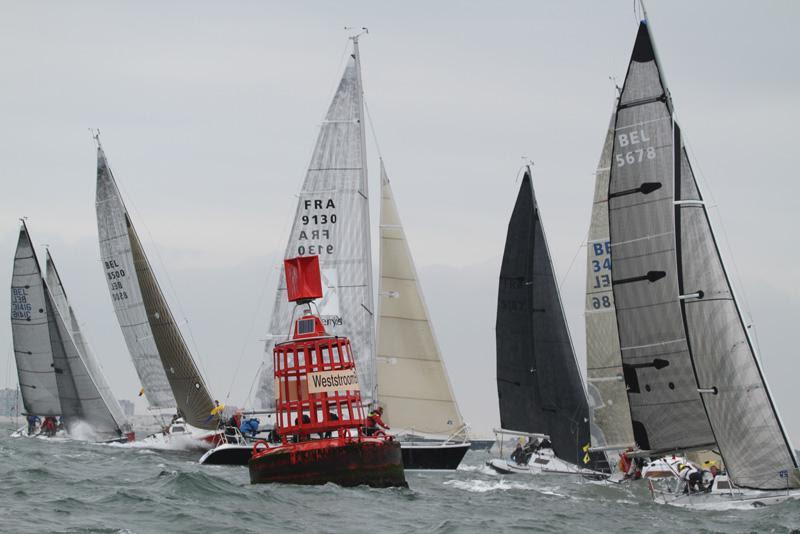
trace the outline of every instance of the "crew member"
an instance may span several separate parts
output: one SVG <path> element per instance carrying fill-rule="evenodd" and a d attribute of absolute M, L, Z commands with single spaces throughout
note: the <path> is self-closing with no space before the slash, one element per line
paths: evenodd
<path fill-rule="evenodd" d="M 678 465 L 678 477 L 681 482 L 685 484 L 683 491 L 684 493 L 695 492 L 702 489 L 702 472 L 697 468 L 689 463 Z"/>
<path fill-rule="evenodd" d="M 367 425 L 364 433 L 368 436 L 372 435 L 381 428 L 389 431 L 390 427 L 383 422 L 381 417 L 383 413 L 383 409 L 380 405 L 368 414 L 367 421 Z"/>
<path fill-rule="evenodd" d="M 36 429 L 37 424 L 40 422 L 40 418 L 38 416 L 29 414 L 27 417 L 28 429 L 28 436 L 33 435 Z"/>
<path fill-rule="evenodd" d="M 523 465 L 524 463 L 525 453 L 521 442 L 518 441 L 514 450 L 511 455 L 512 460 L 519 465 Z"/>

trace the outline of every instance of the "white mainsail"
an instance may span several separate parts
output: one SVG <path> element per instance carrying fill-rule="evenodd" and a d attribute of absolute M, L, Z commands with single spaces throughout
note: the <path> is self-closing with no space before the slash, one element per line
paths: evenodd
<path fill-rule="evenodd" d="M 621 449 L 635 446 L 626 386 L 624 379 L 612 288 L 610 243 L 608 217 L 608 184 L 614 140 L 614 113 L 611 120 L 596 173 L 595 189 L 591 220 L 587 243 L 587 271 L 585 316 L 587 361 L 587 384 L 590 401 L 590 412 L 592 443 L 594 447 L 617 447 Z"/>
<path fill-rule="evenodd" d="M 81 331 L 73 309 L 68 300 L 62 283 L 54 262 L 48 249 L 46 257 L 46 279 L 51 299 L 63 329 L 60 333 L 63 343 L 68 344 L 71 357 L 68 361 L 81 407 L 81 419 L 90 424 L 96 433 L 119 435 L 127 423 L 120 406 L 112 391 L 98 362 L 91 351 Z"/>
<path fill-rule="evenodd" d="M 300 193 L 296 212 L 286 248 L 285 258 L 319 254 L 324 296 L 318 303 L 321 318 L 329 333 L 348 336 L 357 360 L 362 398 L 366 403 L 374 399 L 375 379 L 375 332 L 367 175 L 365 155 L 363 99 L 357 38 L 354 38 L 354 50 L 321 127 L 313 155 Z M 290 329 L 293 305 L 287 301 L 285 277 L 281 270 L 270 322 L 270 337 L 266 344 L 258 397 L 265 408 L 274 408 L 272 349 L 276 343 L 286 339 Z"/>
<path fill-rule="evenodd" d="M 216 429 L 219 417 L 213 414 L 214 404 L 198 369 L 185 342 L 153 273 L 146 255 L 125 207 L 102 148 L 98 143 L 97 193 L 96 204 L 101 256 L 114 307 L 128 347 L 151 407 L 156 408 L 168 408 L 176 406 L 187 423 L 199 428 Z"/>
<path fill-rule="evenodd" d="M 24 221 L 21 227 L 15 256 L 11 287 L 11 321 L 14 351 L 20 387 L 25 413 L 42 416 L 54 416 L 62 414 L 50 340 L 50 329 L 43 282 L 40 268 Z"/>
<path fill-rule="evenodd" d="M 440 354 L 408 244 L 385 169 L 381 159 L 381 177 L 382 187 L 380 221 L 380 275 L 378 317 L 377 383 L 378 399 L 385 410 L 386 421 L 394 428 L 429 434 L 450 435 L 463 428 L 464 424 L 453 394 L 446 369 Z"/>

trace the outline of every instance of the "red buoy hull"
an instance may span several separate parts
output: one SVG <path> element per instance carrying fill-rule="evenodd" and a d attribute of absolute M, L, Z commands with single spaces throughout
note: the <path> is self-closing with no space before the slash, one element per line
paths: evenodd
<path fill-rule="evenodd" d="M 334 438 L 290 444 L 260 451 L 253 455 L 249 461 L 249 467 L 251 483 L 284 483 L 308 485 L 317 485 L 333 483 L 343 486 L 367 485 L 373 487 L 407 487 L 399 442 L 370 438 L 359 440 L 345 441 Z"/>

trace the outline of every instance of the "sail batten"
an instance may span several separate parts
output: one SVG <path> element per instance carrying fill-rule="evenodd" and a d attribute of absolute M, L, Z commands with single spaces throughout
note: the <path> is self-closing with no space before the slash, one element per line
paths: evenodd
<path fill-rule="evenodd" d="M 350 57 L 318 135 L 314 151 L 303 183 L 284 257 L 319 255 L 324 297 L 318 302 L 321 318 L 330 334 L 348 335 L 356 358 L 362 398 L 366 403 L 375 400 L 375 331 L 367 177 L 363 125 L 363 95 L 357 46 Z M 285 274 L 280 272 L 270 323 L 269 331 L 274 337 L 265 343 L 265 357 L 257 396 L 263 408 L 274 409 L 274 383 L 272 377 L 272 348 L 290 332 L 291 307 L 286 297 Z"/>

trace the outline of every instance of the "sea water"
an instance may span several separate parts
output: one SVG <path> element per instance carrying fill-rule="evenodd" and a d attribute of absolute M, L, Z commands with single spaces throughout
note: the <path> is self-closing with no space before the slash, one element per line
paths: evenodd
<path fill-rule="evenodd" d="M 153 450 L 134 445 L 102 445 L 73 440 L 52 440 L 10 437 L 11 427 L 0 428 L 0 532 L 128 533 L 205 532 L 255 533 L 260 532 L 432 532 L 436 533 L 551 532 L 588 533 L 611 532 L 800 532 L 800 501 L 747 511 L 695 512 L 651 503 L 646 482 L 617 486 L 591 483 L 564 476 L 498 475 L 484 465 L 489 453 L 471 450 L 457 472 L 407 472 L 408 489 L 343 488 L 333 485 L 306 487 L 278 484 L 250 485 L 247 466 L 203 466 L 196 463 L 201 453 L 169 449 Z"/>

